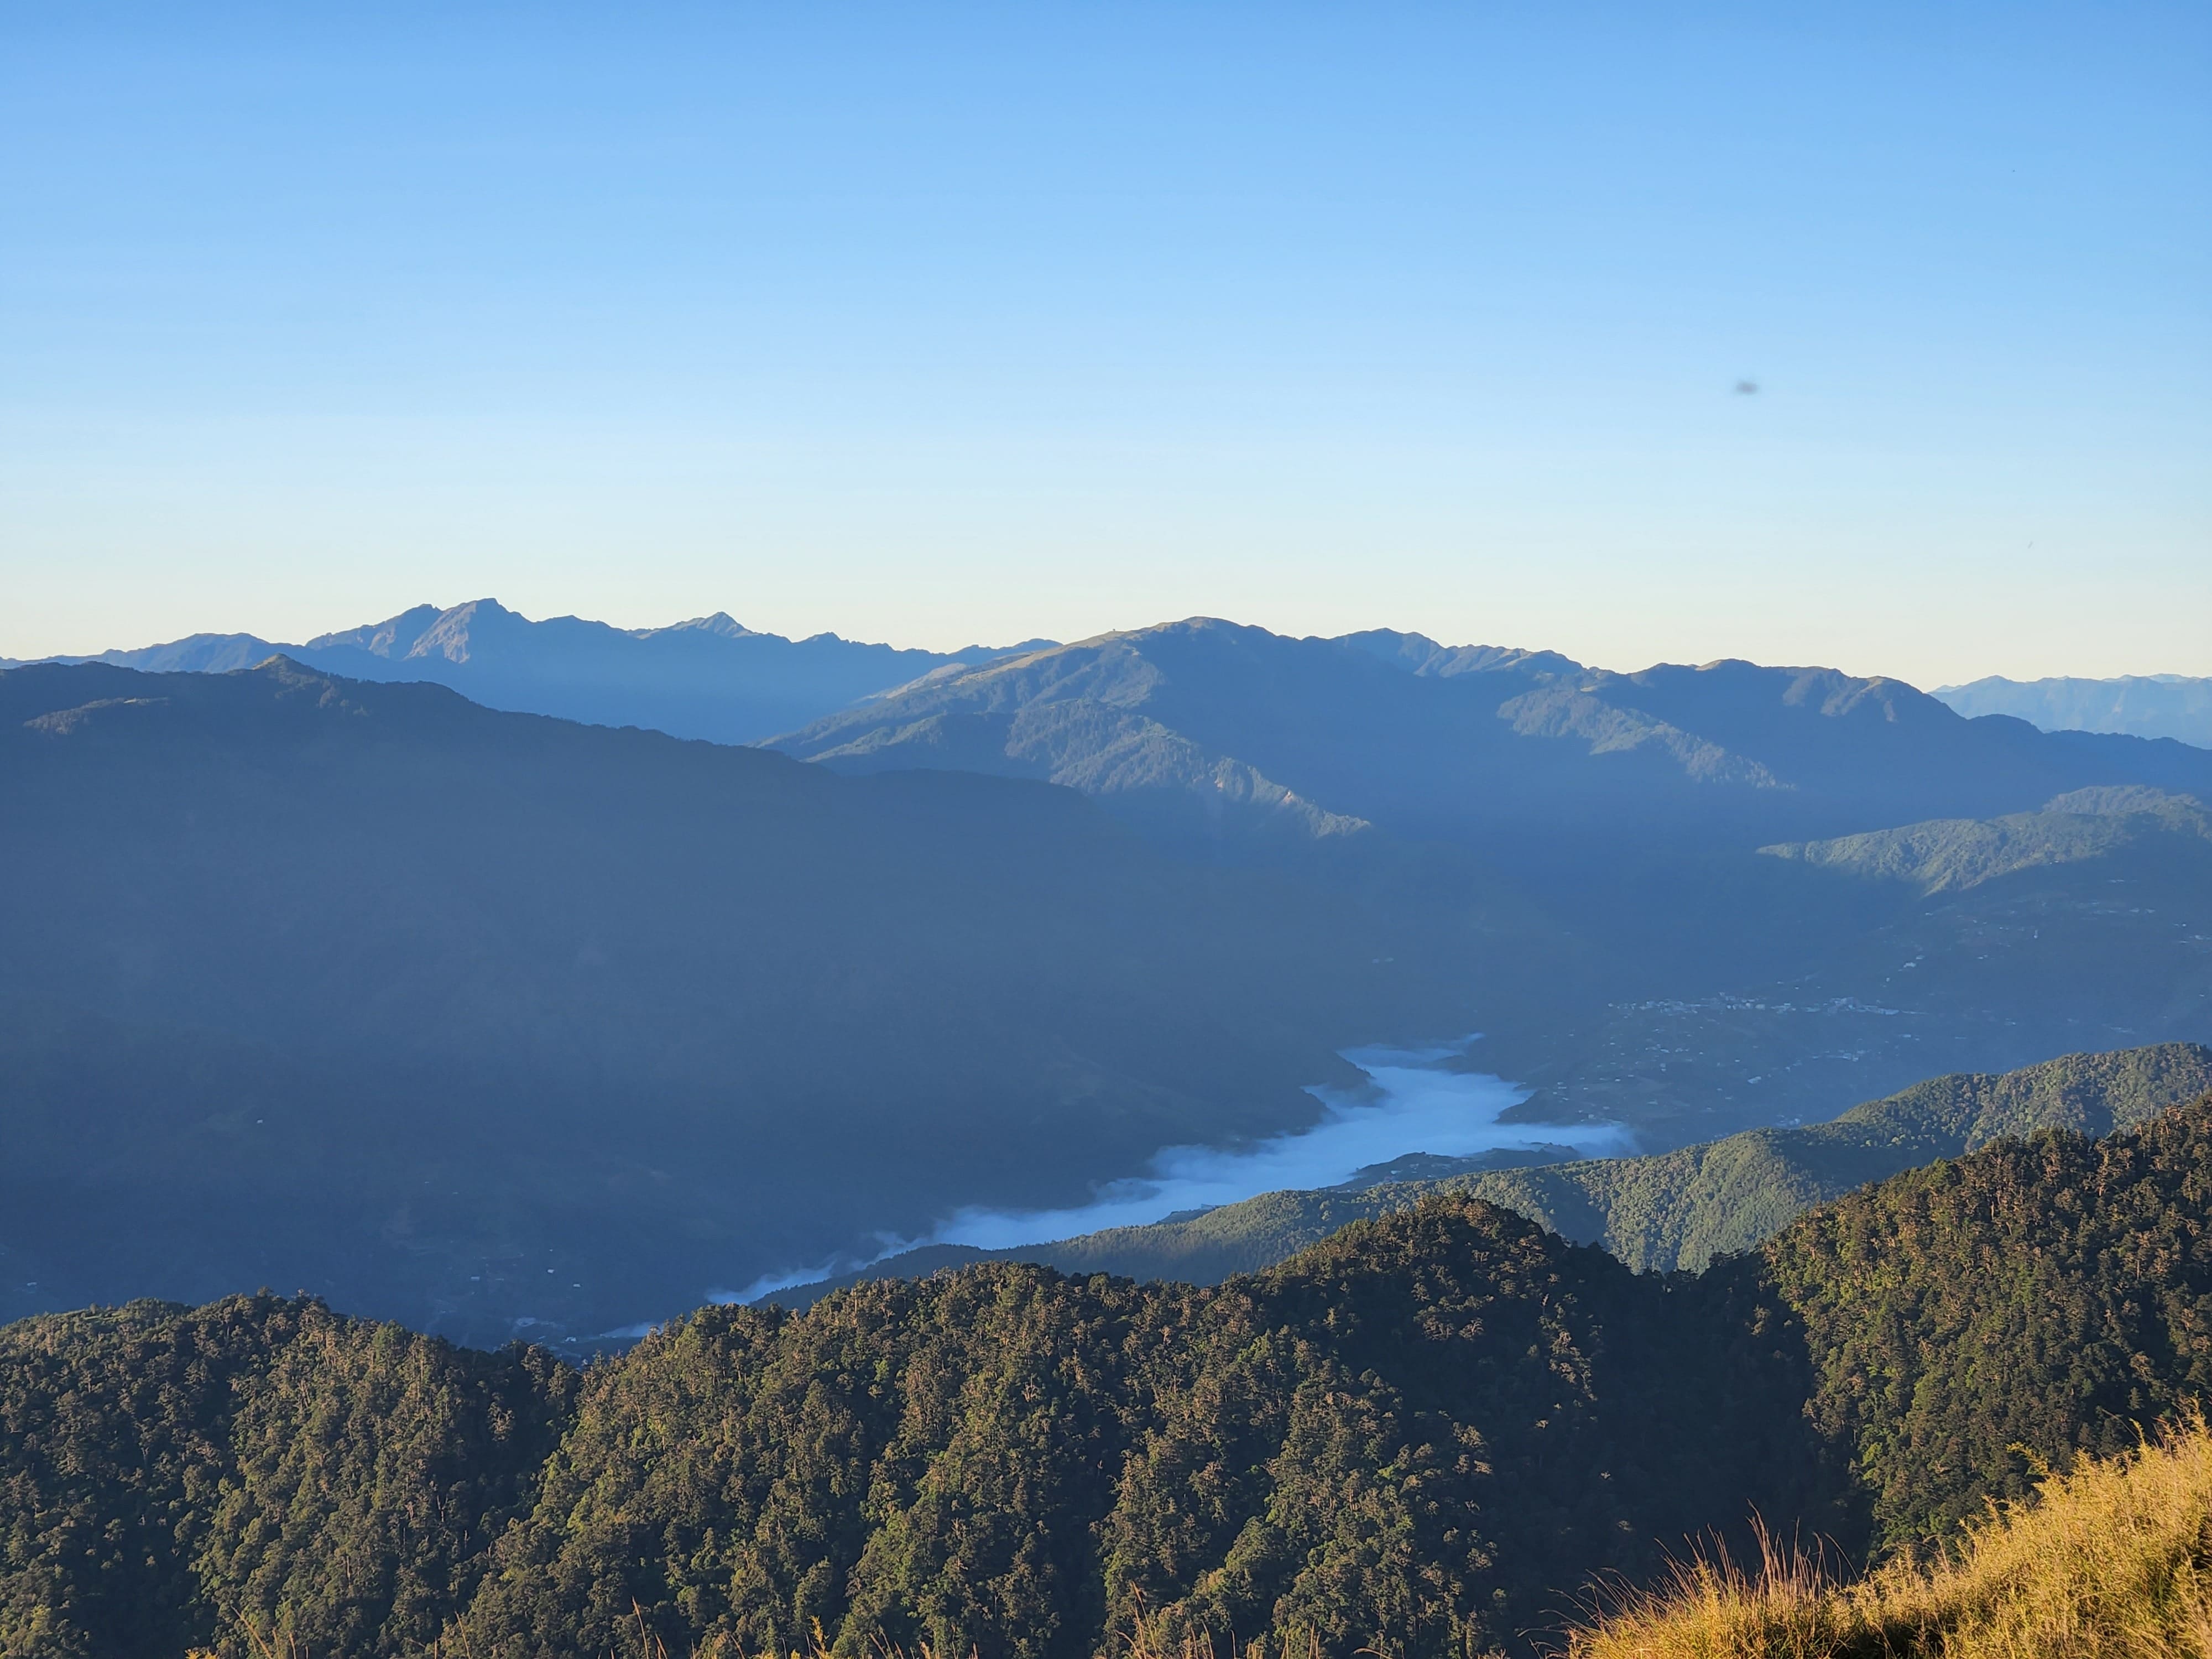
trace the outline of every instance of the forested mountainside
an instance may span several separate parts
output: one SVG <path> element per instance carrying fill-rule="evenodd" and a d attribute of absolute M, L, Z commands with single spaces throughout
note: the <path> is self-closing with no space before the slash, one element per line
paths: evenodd
<path fill-rule="evenodd" d="M 1133 1638 L 1311 1638 L 1317 1651 L 1407 1656 L 1522 1650 L 1571 1613 L 1594 1572 L 1648 1576 L 1695 1530 L 1740 1527 L 1749 1513 L 1876 1550 L 1950 1532 L 1988 1498 L 2021 1494 L 2044 1466 L 2117 1449 L 2212 1383 L 2212 1096 L 2100 1140 L 2049 1129 L 1897 1177 L 1804 1215 L 1757 1253 L 1693 1275 L 1647 1276 L 1463 1194 L 1358 1223 L 1277 1268 L 1207 1291 L 989 1262 L 918 1283 L 868 1283 L 800 1312 L 708 1309 L 579 1374 L 528 1348 L 484 1356 L 271 1297 L 40 1317 L 0 1329 L 0 1642 L 9 1650 L 129 1659 L 203 1644 L 239 1659 L 274 1633 L 308 1652 L 410 1655 L 439 1634 L 449 1650 L 501 1656 L 790 1650 L 821 1637 L 844 1655 L 886 1641 L 987 1656 L 1097 1654 Z"/>
<path fill-rule="evenodd" d="M 1997 676 L 1936 690 L 1935 696 L 1966 715 L 2002 714 L 2027 720 L 2044 729 L 2129 733 L 2150 738 L 2171 738 L 2201 747 L 2212 747 L 2212 678 L 2164 674 L 2093 678 L 2059 677 L 2021 682 Z"/>
<path fill-rule="evenodd" d="M 948 665 L 986 662 L 1001 652 L 984 646 L 945 653 L 849 641 L 828 633 L 798 641 L 751 630 L 720 613 L 659 628 L 629 629 L 568 616 L 532 622 L 487 598 L 448 608 L 422 605 L 380 623 L 316 636 L 303 645 L 273 643 L 249 635 L 200 635 L 154 647 L 109 651 L 85 660 L 151 672 L 227 672 L 253 667 L 279 653 L 325 672 L 372 681 L 428 681 L 445 684 L 489 707 L 605 725 L 643 726 L 684 737 L 738 744 L 757 742 Z"/>
<path fill-rule="evenodd" d="M 848 771 L 943 766 L 1054 780 L 1101 796 L 1142 823 L 1217 836 L 1267 830 L 1328 837 L 1363 822 L 1410 837 L 1480 845 L 1537 863 L 1547 836 L 1668 845 L 1686 836 L 1743 849 L 1786 837 L 1829 836 L 1942 817 L 1983 817 L 2031 810 L 2057 794 L 2092 785 L 2142 784 L 2187 791 L 2212 787 L 2212 753 L 2172 742 L 2042 732 L 2011 719 L 1972 720 L 1901 682 L 1733 661 L 1621 674 L 1584 669 L 1554 653 L 1443 648 L 1414 636 L 1384 634 L 1300 641 L 1211 619 L 1191 619 L 950 671 L 780 738 L 787 751 Z"/>
<path fill-rule="evenodd" d="M 2102 861 L 2148 866 L 2178 866 L 2199 880 L 2212 874 L 2212 816 L 2196 798 L 2136 785 L 2087 788 L 2057 796 L 2036 811 L 2007 815 L 1991 820 L 1947 819 L 1818 842 L 1777 844 L 1759 849 L 1764 854 L 1875 881 L 1900 884 L 1925 896 L 1961 891 L 2005 877 L 2049 866 Z"/>
<path fill-rule="evenodd" d="M 152 1292 L 196 1300 L 243 1283 L 301 1286 L 455 1334 L 588 1335 L 694 1305 L 713 1288 L 830 1255 L 881 1228 L 919 1231 L 957 1205 L 1080 1201 L 1096 1180 L 1140 1170 L 1158 1146 L 1282 1131 L 1319 1115 L 1304 1085 L 1357 1076 L 1333 1051 L 1384 1030 L 1461 1030 L 1480 975 L 1527 981 L 1547 947 L 1540 937 L 1495 934 L 1474 892 L 1437 906 L 1437 950 L 1331 890 L 1167 857 L 1070 792 L 1016 781 L 933 774 L 850 780 L 769 753 L 487 711 L 438 686 L 339 681 L 282 661 L 234 675 L 147 675 L 102 665 L 25 667 L 0 675 L 0 1069 L 10 1138 L 0 1195 L 9 1312 Z"/>
<path fill-rule="evenodd" d="M 937 1246 L 890 1258 L 858 1272 L 776 1295 L 792 1307 L 863 1278 L 912 1277 L 987 1258 L 1030 1261 L 1065 1271 L 1209 1284 L 1267 1267 L 1314 1245 L 1353 1221 L 1412 1208 L 1437 1194 L 1466 1194 L 1511 1210 L 1577 1243 L 1598 1244 L 1638 1271 L 1702 1270 L 1717 1255 L 1752 1250 L 1805 1210 L 1871 1182 L 1974 1149 L 1997 1137 L 2057 1127 L 2095 1135 L 2136 1126 L 2172 1105 L 2212 1091 L 2212 1048 L 2180 1043 L 2069 1056 L 2003 1074 L 1958 1074 L 1926 1080 L 1894 1096 L 1855 1107 L 1832 1122 L 1800 1127 L 1763 1128 L 1655 1156 L 1476 1168 L 1414 1180 L 1361 1180 L 1337 1188 L 1270 1193 L 1192 1217 L 1003 1250 Z"/>

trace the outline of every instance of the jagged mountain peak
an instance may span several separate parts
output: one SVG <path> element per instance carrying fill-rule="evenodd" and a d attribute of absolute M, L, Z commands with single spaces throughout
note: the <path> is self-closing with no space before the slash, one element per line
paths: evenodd
<path fill-rule="evenodd" d="M 914 679 L 956 659 L 940 653 L 847 641 L 828 632 L 797 641 L 748 629 L 723 611 L 660 627 L 626 629 L 570 615 L 532 620 L 489 596 L 451 606 L 420 605 L 377 623 L 316 636 L 303 646 L 279 645 L 249 635 L 203 635 L 163 646 L 106 653 L 106 663 L 154 672 L 219 672 L 253 665 L 279 650 L 311 666 L 361 680 L 434 680 L 492 708 L 555 715 L 590 724 L 643 726 L 719 742 L 751 744 Z"/>
<path fill-rule="evenodd" d="M 410 659 L 435 656 L 454 663 L 469 662 L 478 629 L 510 630 L 532 627 L 529 620 L 489 598 L 466 602 L 441 614 L 401 654 Z"/>
<path fill-rule="evenodd" d="M 1338 635 L 1332 642 L 1367 654 L 1419 676 L 1442 678 L 1467 673 L 1507 672 L 1555 676 L 1579 675 L 1586 672 L 1583 664 L 1556 652 L 1486 645 L 1446 646 L 1422 634 L 1378 629 Z"/>
<path fill-rule="evenodd" d="M 637 638 L 645 639 L 687 634 L 705 635 L 733 639 L 761 636 L 753 630 L 738 623 L 726 612 L 719 611 L 709 616 L 692 618 L 658 628 L 646 628 L 627 630 Z"/>
<path fill-rule="evenodd" d="M 307 641 L 305 648 L 310 652 L 353 648 L 386 659 L 404 656 L 422 634 L 444 614 L 442 608 L 428 604 L 415 606 L 380 623 L 318 636 Z"/>

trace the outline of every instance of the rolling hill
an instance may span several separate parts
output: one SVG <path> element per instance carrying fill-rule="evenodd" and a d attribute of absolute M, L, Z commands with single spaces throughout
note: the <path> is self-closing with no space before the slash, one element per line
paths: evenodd
<path fill-rule="evenodd" d="M 2002 878 L 2044 867 L 2098 860 L 2197 865 L 2199 877 L 2212 878 L 2212 817 L 2197 799 L 2142 787 L 2077 790 L 2055 798 L 2036 811 L 1987 820 L 1943 820 L 1820 842 L 1778 844 L 1760 849 L 1762 853 L 1872 881 L 1904 883 L 1923 896 L 1960 892 Z"/>

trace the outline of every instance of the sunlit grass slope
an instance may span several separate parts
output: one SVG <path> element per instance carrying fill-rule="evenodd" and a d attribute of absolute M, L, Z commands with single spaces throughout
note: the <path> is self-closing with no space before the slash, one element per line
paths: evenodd
<path fill-rule="evenodd" d="M 2028 1500 L 1994 1508 L 1950 1550 L 1928 1561 L 1899 1557 L 1856 1583 L 1837 1583 L 1805 1554 L 1777 1548 L 1754 1574 L 1713 1559 L 1686 1564 L 1669 1584 L 1572 1638 L 1572 1659 L 2212 1659 L 2212 1435 L 2195 1415 L 2184 1425 L 2130 1455 L 2080 1461 L 2070 1473 L 2048 1477 Z"/>

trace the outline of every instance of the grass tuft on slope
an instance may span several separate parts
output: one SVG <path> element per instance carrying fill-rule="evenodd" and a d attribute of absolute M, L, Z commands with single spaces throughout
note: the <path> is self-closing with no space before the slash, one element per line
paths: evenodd
<path fill-rule="evenodd" d="M 2070 1473 L 2047 1477 L 2028 1500 L 1992 1507 L 1955 1547 L 1929 1561 L 1901 1556 L 1854 1583 L 1838 1583 L 1818 1557 L 1784 1545 L 1771 1546 L 1755 1572 L 1719 1557 L 1687 1561 L 1656 1591 L 1626 1596 L 1611 1614 L 1571 1636 L 1570 1659 L 2212 1659 L 2212 1437 L 2201 1414 L 2195 1414 L 2130 1455 L 2081 1460 Z"/>

